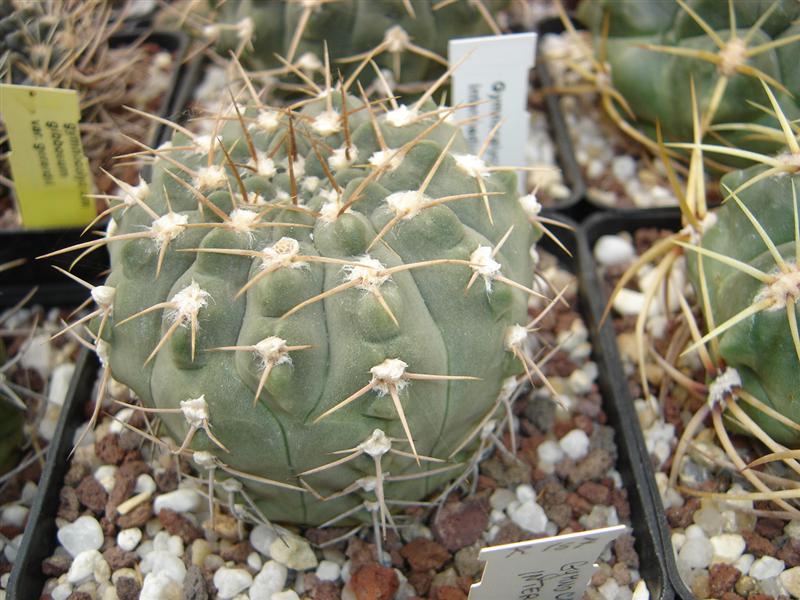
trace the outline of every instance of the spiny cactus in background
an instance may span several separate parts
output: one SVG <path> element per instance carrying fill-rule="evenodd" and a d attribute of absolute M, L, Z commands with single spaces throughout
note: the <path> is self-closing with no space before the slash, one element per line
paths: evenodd
<path fill-rule="evenodd" d="M 109 192 L 116 183 L 100 171 L 113 169 L 110 158 L 134 150 L 125 139 L 125 135 L 138 139 L 147 139 L 155 128 L 150 120 L 122 107 L 148 111 L 158 110 L 163 95 L 168 91 L 173 65 L 171 54 L 146 43 L 144 35 L 135 42 L 112 48 L 111 41 L 124 25 L 125 7 L 118 13 L 107 0 L 68 0 L 52 2 L 29 2 L 17 0 L 0 0 L 0 82 L 74 90 L 78 92 L 81 111 L 81 136 L 84 151 L 89 160 L 99 193 Z M 5 162 L 0 176 L 10 180 Z M 5 131 L 0 123 L 0 138 Z"/>
<path fill-rule="evenodd" d="M 595 73 L 587 75 L 602 95 L 605 109 L 626 132 L 655 149 L 657 122 L 669 141 L 689 141 L 693 135 L 692 111 L 688 90 L 690 78 L 694 81 L 703 118 L 703 138 L 723 141 L 732 147 L 764 153 L 774 152 L 780 147 L 759 134 L 759 127 L 770 124 L 772 117 L 764 108 L 768 103 L 759 79 L 766 81 L 775 90 L 784 113 L 791 119 L 800 118 L 800 70 L 796 66 L 800 51 L 800 4 L 793 0 L 727 2 L 712 0 L 663 1 L 659 0 L 584 0 L 579 7 L 577 17 L 591 29 L 595 39 Z M 743 161 L 729 156 L 720 160 L 740 166 Z M 728 127 L 732 123 L 749 125 L 747 129 Z"/>
<path fill-rule="evenodd" d="M 301 78 L 293 77 L 295 68 L 305 77 L 318 80 L 324 72 L 323 58 L 326 44 L 334 69 L 348 76 L 363 68 L 363 58 L 371 56 L 379 67 L 385 70 L 394 90 L 422 92 L 426 87 L 420 84 L 437 79 L 447 69 L 447 43 L 450 38 L 497 34 L 501 31 L 493 16 L 510 4 L 510 0 L 447 0 L 435 2 L 430 0 L 315 0 L 303 2 L 243 0 L 221 3 L 218 13 L 201 20 L 197 16 L 187 15 L 185 22 L 192 25 L 225 59 L 232 50 L 246 68 L 257 71 L 268 70 L 297 85 L 305 85 Z M 376 74 L 369 68 L 361 72 L 360 79 L 365 86 Z"/>
<path fill-rule="evenodd" d="M 451 123 L 452 109 L 437 107 L 425 96 L 411 106 L 359 100 L 329 85 L 297 110 L 265 107 L 257 93 L 218 117 L 214 136 L 197 136 L 178 126 L 171 143 L 153 151 L 152 180 L 124 188 L 113 205 L 106 237 L 64 251 L 108 246 L 112 270 L 105 285 L 92 288 L 96 348 L 107 374 L 132 387 L 148 411 L 159 413 L 177 441 L 175 451 L 191 454 L 200 467 L 243 482 L 227 485 L 270 519 L 312 524 L 330 523 L 347 517 L 391 519 L 389 508 L 416 502 L 473 467 L 508 402 L 507 377 L 523 371 L 539 374 L 528 352 L 528 300 L 533 273 L 530 248 L 539 236 L 526 211 L 538 212 L 535 198 L 518 196 L 515 168 L 488 167 L 479 155 L 471 155 L 458 128 Z"/>

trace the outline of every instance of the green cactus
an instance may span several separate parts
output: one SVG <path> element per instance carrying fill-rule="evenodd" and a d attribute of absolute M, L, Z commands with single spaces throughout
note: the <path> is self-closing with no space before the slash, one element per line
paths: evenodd
<path fill-rule="evenodd" d="M 241 59 L 248 68 L 257 70 L 282 68 L 283 63 L 274 56 L 279 55 L 305 72 L 314 75 L 322 71 L 326 45 L 333 68 L 347 76 L 353 73 L 365 56 L 372 54 L 377 65 L 392 72 L 395 83 L 406 84 L 436 80 L 447 68 L 447 45 L 448 39 L 500 33 L 493 16 L 509 4 L 508 0 L 460 0 L 444 3 L 427 0 L 386 0 L 379 2 L 368 0 L 347 0 L 294 3 L 281 0 L 266 1 L 246 0 L 223 3 L 214 23 L 203 28 L 206 36 L 216 41 L 218 51 L 225 56 L 232 50 L 242 52 Z M 368 67 L 362 73 L 361 79 L 364 84 L 375 76 L 373 70 Z"/>
<path fill-rule="evenodd" d="M 373 107 L 336 90 L 308 103 L 300 112 L 267 109 L 258 99 L 223 116 L 215 136 L 195 136 L 180 128 L 169 145 L 155 151 L 151 181 L 123 189 L 105 239 L 80 245 L 83 249 L 108 243 L 112 270 L 105 285 L 93 288 L 98 353 L 114 378 L 130 386 L 146 406 L 159 412 L 183 450 L 190 449 L 201 465 L 240 479 L 268 518 L 314 525 L 365 507 L 387 513 L 395 501 L 418 501 L 462 473 L 480 445 L 481 431 L 502 405 L 498 397 L 507 376 L 535 367 L 525 352 L 527 304 L 533 272 L 530 249 L 540 233 L 528 221 L 534 203 L 518 196 L 516 176 L 509 170 L 489 167 L 469 152 L 459 129 L 447 122 L 450 112 L 422 99 L 413 106 L 395 106 L 376 117 Z"/>
<path fill-rule="evenodd" d="M 706 116 L 702 131 L 708 135 L 709 125 L 715 126 L 714 136 L 722 136 L 730 146 L 765 153 L 775 152 L 780 146 L 755 134 L 751 126 L 771 125 L 773 116 L 761 108 L 770 105 L 759 80 L 765 80 L 776 90 L 780 104 L 789 119 L 800 118 L 800 72 L 796 64 L 800 46 L 800 5 L 793 0 L 732 2 L 713 0 L 664 1 L 660 0 L 586 0 L 579 6 L 578 17 L 594 34 L 602 68 L 616 92 L 615 99 L 635 125 L 654 140 L 657 121 L 667 140 L 684 141 L 692 140 L 693 128 L 689 81 L 694 80 L 701 112 Z M 722 158 L 726 163 L 743 166 L 742 160 L 730 156 Z M 603 31 L 606 15 L 608 19 L 607 40 Z"/>
<path fill-rule="evenodd" d="M 800 424 L 800 343 L 797 337 L 796 307 L 800 292 L 797 191 L 800 186 L 800 175 L 774 175 L 758 180 L 768 168 L 760 165 L 726 175 L 721 181 L 723 195 L 735 194 L 715 212 L 715 223 L 703 233 L 697 252 L 702 253 L 697 260 L 687 260 L 690 278 L 699 297 L 705 289 L 708 299 L 706 319 L 718 344 L 720 357 L 731 371 L 725 377 L 739 380 L 742 390 L 795 423 Z M 742 401 L 741 406 L 773 440 L 790 447 L 800 447 L 800 432 L 778 421 L 758 407 Z M 702 272 L 698 263 L 702 259 Z"/>

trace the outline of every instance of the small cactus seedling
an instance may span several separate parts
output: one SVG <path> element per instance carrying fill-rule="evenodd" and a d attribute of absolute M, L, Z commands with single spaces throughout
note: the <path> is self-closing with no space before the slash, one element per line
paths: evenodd
<path fill-rule="evenodd" d="M 624 132 L 656 151 L 656 126 L 672 141 L 689 141 L 693 135 L 692 111 L 688 92 L 689 78 L 693 78 L 703 119 L 701 137 L 722 142 L 732 147 L 763 153 L 774 153 L 781 145 L 752 132 L 729 127 L 730 123 L 749 124 L 755 128 L 769 124 L 771 117 L 764 108 L 768 103 L 759 80 L 765 81 L 774 89 L 783 110 L 791 120 L 800 116 L 797 95 L 800 85 L 795 62 L 800 48 L 800 25 L 791 23 L 800 16 L 800 7 L 792 0 L 777 0 L 773 2 L 709 2 L 698 0 L 663 2 L 658 0 L 592 1 L 581 2 L 577 16 L 592 30 L 596 47 L 586 51 L 595 55 L 592 72 L 583 73 L 586 82 L 599 93 L 605 110 Z M 721 161 L 734 164 L 743 162 L 731 156 L 722 156 Z M 575 35 L 571 22 L 567 27 Z"/>
<path fill-rule="evenodd" d="M 90 251 L 106 244 L 111 257 L 111 273 L 103 286 L 91 288 L 97 306 L 91 331 L 106 375 L 131 386 L 143 403 L 139 410 L 160 415 L 176 441 L 173 451 L 191 455 L 211 480 L 222 475 L 238 481 L 225 488 L 264 519 L 319 524 L 371 518 L 382 527 L 391 521 L 390 508 L 417 503 L 466 470 L 497 436 L 492 432 L 509 406 L 504 384 L 509 376 L 536 369 L 525 342 L 531 330 L 527 308 L 534 274 L 530 250 L 540 234 L 529 222 L 536 201 L 518 196 L 514 168 L 489 166 L 470 152 L 457 126 L 450 123 L 453 109 L 434 106 L 429 99 L 435 88 L 410 106 L 347 95 L 347 85 L 331 86 L 329 73 L 324 87 L 293 108 L 275 109 L 263 104 L 256 90 L 217 117 L 213 135 L 196 135 L 176 124 L 172 142 L 156 149 L 142 147 L 153 159 L 151 180 L 123 188 L 119 200 L 112 200 L 106 237 L 67 249 Z"/>
<path fill-rule="evenodd" d="M 652 347 L 650 353 L 671 379 L 694 396 L 707 400 L 687 423 L 673 458 L 671 480 L 675 485 L 684 455 L 706 419 L 710 417 L 716 434 L 732 463 L 757 491 L 741 495 L 744 500 L 773 500 L 782 512 L 775 515 L 796 518 L 800 513 L 788 500 L 798 495 L 787 490 L 776 493 L 774 487 L 789 487 L 779 476 L 750 469 L 730 439 L 728 431 L 748 434 L 758 439 L 770 452 L 750 466 L 782 459 L 786 468 L 800 474 L 797 449 L 800 445 L 800 416 L 797 392 L 800 387 L 800 338 L 797 321 L 797 304 L 800 299 L 800 217 L 797 198 L 800 185 L 800 148 L 797 135 L 768 86 L 763 85 L 779 123 L 785 150 L 773 157 L 699 142 L 700 120 L 695 109 L 696 143 L 683 145 L 693 152 L 686 193 L 681 198 L 686 228 L 658 242 L 630 268 L 616 289 L 623 287 L 648 261 L 660 260 L 645 292 L 645 305 L 637 322 L 636 334 L 643 389 L 647 390 L 644 331 L 652 300 L 662 293 L 677 298 L 679 322 L 663 359 Z M 705 209 L 702 151 L 743 156 L 761 164 L 725 175 L 720 182 L 725 204 L 711 212 Z M 664 286 L 678 261 L 684 261 L 699 310 L 693 311 L 681 286 Z M 695 381 L 683 358 L 696 352 L 707 380 Z M 704 317 L 706 333 L 696 316 L 699 311 Z M 688 492 L 708 495 L 694 489 Z"/>

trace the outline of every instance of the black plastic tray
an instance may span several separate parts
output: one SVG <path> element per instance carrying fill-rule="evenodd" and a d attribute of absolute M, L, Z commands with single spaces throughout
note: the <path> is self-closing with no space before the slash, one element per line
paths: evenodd
<path fill-rule="evenodd" d="M 643 464 L 647 455 L 638 427 L 632 424 L 633 407 L 629 399 L 619 391 L 625 380 L 620 371 L 614 338 L 607 326 L 599 331 L 596 325 L 602 307 L 598 306 L 596 286 L 591 288 L 593 271 L 588 247 L 579 230 L 575 233 L 562 229 L 555 229 L 557 236 L 574 256 L 569 257 L 545 236 L 538 246 L 555 255 L 566 269 L 578 274 L 580 286 L 580 308 L 589 328 L 593 349 L 593 357 L 599 368 L 598 380 L 603 396 L 603 407 L 609 419 L 608 424 L 615 429 L 618 454 L 616 467 L 628 492 L 635 545 L 640 559 L 640 574 L 647 584 L 652 600 L 673 600 L 674 595 L 668 583 L 651 484 Z M 53 553 L 56 545 L 55 520 L 63 478 L 68 468 L 68 460 L 76 430 L 85 420 L 84 405 L 90 398 L 96 377 L 98 364 L 94 355 L 84 352 L 77 364 L 76 373 L 65 402 L 40 484 L 40 492 L 31 511 L 9 585 L 9 597 L 18 600 L 37 599 L 45 581 L 40 568 L 42 561 Z M 550 211 L 545 215 L 576 226 L 573 222 Z"/>
<path fill-rule="evenodd" d="M 0 298 L 0 308 L 13 305 L 37 285 L 39 290 L 33 299 L 33 303 L 45 301 L 54 304 L 73 305 L 85 298 L 85 289 L 52 269 L 53 263 L 67 270 L 76 255 L 65 256 L 46 261 L 36 261 L 37 256 L 91 239 L 90 234 L 81 237 L 82 228 L 58 228 L 60 229 L 0 230 L 0 264 L 19 259 L 26 259 L 25 265 L 1 273 L 2 291 Z M 155 31 L 147 33 L 146 42 L 154 43 L 173 54 L 175 64 L 170 91 L 166 93 L 159 111 L 160 116 L 168 115 L 172 108 L 179 90 L 182 73 L 180 66 L 186 51 L 189 39 L 181 32 Z M 106 250 L 102 249 L 91 254 L 71 271 L 76 275 L 90 282 L 98 282 L 100 274 L 109 266 Z M 126 30 L 111 37 L 110 44 L 114 46 L 129 44 L 138 39 L 146 32 L 139 30 Z M 153 143 L 158 146 L 167 134 L 165 125 L 159 123 L 154 133 Z M 49 301 L 56 293 L 57 302 Z"/>
<path fill-rule="evenodd" d="M 643 458 L 635 466 L 639 474 L 637 478 L 643 487 L 642 493 L 649 493 L 651 499 L 648 506 L 658 545 L 656 549 L 665 567 L 671 585 L 677 597 L 686 600 L 694 600 L 695 596 L 687 587 L 678 573 L 669 527 L 655 480 L 655 472 L 650 463 L 628 388 L 610 318 L 602 327 L 605 337 L 603 341 L 607 344 L 604 353 L 608 361 L 608 373 L 615 384 L 610 390 L 617 404 L 626 407 L 629 417 L 625 422 L 641 448 Z M 624 231 L 632 233 L 637 229 L 648 227 L 677 231 L 681 226 L 680 210 L 676 208 L 656 208 L 658 209 L 623 210 L 593 215 L 582 224 L 581 228 L 586 246 L 581 256 L 583 290 L 594 289 L 587 299 L 596 320 L 601 315 L 605 307 L 609 294 L 599 280 L 591 249 L 602 235 L 619 233 Z"/>

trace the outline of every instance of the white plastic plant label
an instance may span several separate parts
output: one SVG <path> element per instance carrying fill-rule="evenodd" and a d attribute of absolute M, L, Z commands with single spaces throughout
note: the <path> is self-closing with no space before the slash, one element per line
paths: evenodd
<path fill-rule="evenodd" d="M 489 165 L 523 166 L 530 120 L 527 105 L 529 82 L 529 71 L 535 65 L 536 33 L 515 34 L 457 39 L 448 41 L 449 65 L 459 64 L 452 76 L 452 105 L 465 104 L 469 105 L 455 113 L 456 119 L 467 120 L 462 129 L 473 153 L 478 155 L 485 144 L 481 157 Z M 498 123 L 500 127 L 486 146 L 485 142 Z"/>
<path fill-rule="evenodd" d="M 581 600 L 596 567 L 595 561 L 606 545 L 628 530 L 624 524 L 605 528 L 485 548 L 480 551 L 479 560 L 486 562 L 481 581 L 471 586 L 468 600 Z"/>

